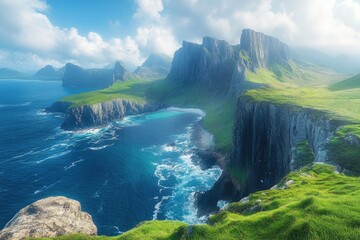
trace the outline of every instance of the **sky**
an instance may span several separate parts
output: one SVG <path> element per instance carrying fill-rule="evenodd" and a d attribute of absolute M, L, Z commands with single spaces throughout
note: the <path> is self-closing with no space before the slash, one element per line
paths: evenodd
<path fill-rule="evenodd" d="M 204 35 L 227 41 L 232 44 L 239 44 L 242 29 L 250 28 L 278 38 L 292 47 L 310 47 L 332 55 L 360 55 L 360 0 L 213 0 L 46 0 L 0 0 L 0 67 L 7 67 L 24 71 L 34 71 L 48 64 L 60 67 L 69 62 L 86 67 L 102 67 L 116 60 L 121 60 L 130 68 L 140 65 L 151 53 L 161 53 L 172 57 L 174 52 L 180 47 L 183 40 L 200 43 Z"/>

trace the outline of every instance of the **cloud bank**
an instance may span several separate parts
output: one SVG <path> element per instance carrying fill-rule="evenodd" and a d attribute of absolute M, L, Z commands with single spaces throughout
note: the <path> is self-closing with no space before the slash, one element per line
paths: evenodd
<path fill-rule="evenodd" d="M 203 36 L 210 36 L 220 39 L 224 39 L 233 44 L 238 44 L 242 29 L 249 28 L 275 36 L 292 46 L 316 48 L 331 54 L 360 54 L 360 4 L 358 0 L 256 0 L 252 1 L 238 0 L 135 0 L 136 9 L 132 17 L 136 27 L 135 35 L 121 38 L 115 36 L 110 39 L 105 39 L 96 32 L 90 32 L 85 35 L 81 35 L 76 28 L 64 28 L 54 25 L 46 15 L 50 8 L 44 0 L 0 0 L 0 67 L 5 66 L 25 70 L 32 70 L 48 64 L 60 66 L 67 62 L 72 62 L 88 67 L 99 67 L 118 59 L 131 66 L 140 65 L 145 58 L 152 52 L 166 54 L 171 56 L 184 40 L 200 42 Z"/>

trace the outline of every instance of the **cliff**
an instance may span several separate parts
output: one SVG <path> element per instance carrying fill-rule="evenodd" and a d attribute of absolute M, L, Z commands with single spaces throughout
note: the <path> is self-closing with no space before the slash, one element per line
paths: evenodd
<path fill-rule="evenodd" d="M 131 78 L 132 74 L 126 70 L 124 66 L 118 61 L 115 64 L 113 69 L 85 69 L 78 66 L 70 63 L 66 64 L 65 68 L 65 72 L 62 79 L 64 87 L 79 88 L 97 88 L 99 89 L 108 87 L 113 84 L 116 80 L 125 81 Z"/>
<path fill-rule="evenodd" d="M 165 56 L 155 54 L 151 54 L 141 66 L 136 69 L 134 73 L 139 76 L 146 79 L 162 79 L 166 77 L 169 72 L 171 65 L 171 59 Z"/>
<path fill-rule="evenodd" d="M 181 48 L 175 52 L 173 62 L 167 79 L 174 82 L 180 86 L 196 85 L 222 94 L 230 94 L 234 96 L 249 89 L 259 87 L 264 85 L 250 82 L 246 79 L 245 73 L 246 69 L 254 71 L 258 68 L 267 68 L 271 69 L 274 66 L 288 67 L 288 64 L 292 59 L 289 47 L 277 39 L 249 29 L 245 29 L 242 33 L 239 45 L 233 46 L 224 41 L 208 37 L 204 37 L 201 45 L 187 42 L 184 41 Z"/>
<path fill-rule="evenodd" d="M 23 208 L 9 221 L 0 233 L 0 239 L 5 240 L 19 240 L 26 239 L 30 237 L 38 238 L 43 237 L 52 237 L 69 234 L 80 233 L 87 235 L 97 235 L 97 229 L 92 220 L 92 217 L 87 213 L 81 211 L 81 207 L 79 202 L 74 200 L 63 197 L 50 197 L 38 201 Z"/>
<path fill-rule="evenodd" d="M 240 44 L 240 49 L 249 57 L 250 63 L 252 68 L 267 67 L 278 65 L 285 67 L 287 67 L 288 62 L 292 60 L 291 51 L 288 46 L 277 39 L 273 37 L 265 35 L 265 34 L 248 29 L 244 29 L 242 32 Z"/>
<path fill-rule="evenodd" d="M 344 121 L 330 119 L 325 112 L 308 108 L 304 108 L 285 104 L 281 105 L 270 102 L 256 100 L 246 95 L 239 96 L 233 133 L 233 144 L 231 156 L 221 177 L 210 191 L 198 194 L 198 204 L 201 214 L 218 211 L 217 204 L 218 200 L 237 201 L 253 192 L 270 188 L 276 184 L 288 173 L 314 161 L 333 164 L 338 166 L 337 162 L 332 162 L 328 153 L 328 143 L 340 126 L 345 125 Z"/>
<path fill-rule="evenodd" d="M 337 129 L 343 122 L 328 119 L 325 113 L 313 109 L 309 109 L 288 105 L 278 105 L 268 102 L 257 102 L 248 97 L 244 96 L 239 98 L 233 135 L 233 151 L 230 164 L 232 168 L 236 168 L 238 174 L 234 174 L 237 182 L 242 188 L 240 191 L 245 195 L 252 192 L 269 188 L 273 186 L 281 180 L 290 170 L 294 170 L 294 166 L 301 165 L 298 161 L 297 156 L 297 150 L 305 143 L 313 154 L 315 162 L 329 162 L 326 146 L 330 139 L 334 134 Z"/>
<path fill-rule="evenodd" d="M 69 103 L 61 102 L 57 102 L 47 109 L 48 111 L 55 112 L 61 112 L 65 113 L 65 118 L 63 123 L 61 127 L 67 130 L 74 130 L 106 125 L 112 121 L 116 120 L 120 120 L 129 115 L 135 115 L 158 110 L 164 107 L 160 104 L 153 104 L 145 102 L 134 102 L 124 99 L 115 99 L 113 100 L 94 104 L 71 107 Z"/>

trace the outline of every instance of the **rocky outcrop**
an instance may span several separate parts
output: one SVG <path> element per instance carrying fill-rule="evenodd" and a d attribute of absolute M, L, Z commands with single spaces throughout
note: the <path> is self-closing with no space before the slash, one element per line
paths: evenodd
<path fill-rule="evenodd" d="M 43 199 L 27 206 L 19 211 L 6 225 L 0 233 L 0 239 L 5 240 L 19 240 L 26 239 L 30 237 L 38 238 L 53 237 L 70 234 L 79 233 L 87 235 L 97 235 L 97 229 L 92 220 L 92 217 L 87 213 L 81 211 L 81 207 L 79 202 L 74 200 L 63 197 L 48 197 L 50 198 Z"/>
<path fill-rule="evenodd" d="M 288 63 L 292 59 L 289 47 L 277 39 L 249 29 L 245 29 L 242 34 L 240 44 L 235 47 L 226 42 L 205 36 L 201 45 L 187 42 L 184 41 L 181 48 L 175 53 L 172 65 L 167 79 L 177 83 L 180 86 L 198 85 L 202 88 L 217 91 L 214 93 L 229 94 L 235 96 L 249 89 L 263 86 L 246 80 L 245 70 L 249 70 L 254 71 L 258 68 L 270 68 L 276 65 L 287 67 Z"/>
<path fill-rule="evenodd" d="M 171 66 L 171 62 L 172 60 L 168 57 L 162 55 L 152 54 L 148 57 L 148 58 L 141 66 L 136 69 L 134 73 L 139 76 L 146 79 L 164 79 L 168 74 Z"/>
<path fill-rule="evenodd" d="M 236 53 L 232 46 L 225 41 L 215 39 L 208 37 L 204 37 L 202 45 L 186 42 L 184 41 L 181 48 L 175 53 L 173 63 L 167 78 L 172 81 L 173 81 L 182 86 L 195 85 L 199 85 L 205 88 L 224 92 L 228 90 L 230 86 L 230 83 L 234 68 L 236 65 L 238 58 Z"/>
<path fill-rule="evenodd" d="M 292 60 L 291 51 L 289 47 L 285 44 L 281 42 L 277 39 L 273 37 L 265 35 L 265 34 L 248 29 L 244 29 L 242 32 L 240 48 L 249 58 L 249 64 L 253 68 L 266 67 L 270 67 L 276 65 L 287 67 L 289 61 Z"/>
<path fill-rule="evenodd" d="M 115 100 L 88 105 L 85 105 L 74 107 L 67 109 L 65 117 L 64 122 L 61 127 L 67 130 L 74 130 L 106 125 L 112 121 L 116 120 L 120 120 L 129 115 L 135 115 L 158 110 L 163 107 L 161 104 L 152 104 L 145 102 L 132 102 L 128 100 L 122 99 L 115 99 Z M 61 103 L 54 103 L 59 106 L 59 109 L 63 108 Z"/>
<path fill-rule="evenodd" d="M 124 66 L 118 61 L 115 64 L 113 69 L 85 69 L 78 66 L 70 63 L 66 64 L 65 68 L 65 72 L 62 79 L 64 87 L 79 88 L 104 88 L 108 87 L 118 80 L 120 81 L 124 81 L 128 80 L 132 78 L 132 74 L 126 70 Z"/>

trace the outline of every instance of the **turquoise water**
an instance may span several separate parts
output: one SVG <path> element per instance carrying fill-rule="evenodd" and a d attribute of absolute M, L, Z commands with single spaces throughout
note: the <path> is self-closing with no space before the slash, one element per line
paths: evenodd
<path fill-rule="evenodd" d="M 45 113 L 43 109 L 62 96 L 76 93 L 76 91 L 63 89 L 60 82 L 0 80 L 0 89 L 0 229 L 4 226 L 21 208 L 39 199 L 50 196 L 63 195 L 80 201 L 83 209 L 91 214 L 100 234 L 115 235 L 123 232 L 135 226 L 141 221 L 155 219 L 173 219 L 186 221 L 190 223 L 198 223 L 205 220 L 197 218 L 193 198 L 194 191 L 209 190 L 222 171 L 217 167 L 204 170 L 192 162 L 195 147 L 190 140 L 193 125 L 201 119 L 203 113 L 197 110 L 169 109 L 153 113 L 128 117 L 120 122 L 115 122 L 106 127 L 75 132 L 64 131 L 59 128 L 63 119 L 62 115 Z"/>

